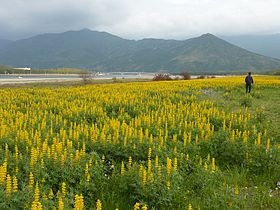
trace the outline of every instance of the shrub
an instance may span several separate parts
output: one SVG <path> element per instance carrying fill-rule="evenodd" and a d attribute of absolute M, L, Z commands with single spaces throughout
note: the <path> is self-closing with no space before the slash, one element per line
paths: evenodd
<path fill-rule="evenodd" d="M 87 84 L 91 83 L 92 78 L 92 74 L 90 72 L 86 72 L 84 73 L 80 73 L 79 76 L 82 80 L 84 84 Z"/>
<path fill-rule="evenodd" d="M 153 81 L 159 81 L 172 80 L 172 79 L 169 74 L 165 74 L 159 73 L 161 74 L 156 74 L 154 78 L 153 77 Z"/>
<path fill-rule="evenodd" d="M 181 74 L 180 74 L 183 78 L 183 80 L 190 80 L 191 79 L 191 75 L 187 72 L 181 72 Z"/>
<path fill-rule="evenodd" d="M 201 75 L 196 78 L 198 79 L 205 79 L 207 77 L 205 75 Z"/>

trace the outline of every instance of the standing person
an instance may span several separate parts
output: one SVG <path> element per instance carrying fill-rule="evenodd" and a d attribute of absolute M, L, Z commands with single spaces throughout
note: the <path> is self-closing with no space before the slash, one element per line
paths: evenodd
<path fill-rule="evenodd" d="M 251 86 L 253 83 L 253 77 L 251 76 L 251 72 L 248 72 L 248 74 L 245 79 L 246 87 L 246 93 L 250 93 L 251 91 Z"/>

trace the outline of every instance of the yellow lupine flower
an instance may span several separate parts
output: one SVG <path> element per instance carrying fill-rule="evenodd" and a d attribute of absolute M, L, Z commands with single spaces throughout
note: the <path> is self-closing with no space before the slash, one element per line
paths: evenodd
<path fill-rule="evenodd" d="M 215 158 L 212 158 L 211 171 L 213 173 L 214 173 L 216 169 Z"/>
<path fill-rule="evenodd" d="M 11 195 L 12 189 L 12 180 L 9 174 L 7 175 L 6 184 L 6 195 L 9 196 Z"/>
<path fill-rule="evenodd" d="M 64 210 L 64 203 L 62 198 L 60 197 L 58 201 L 58 210 Z"/>
<path fill-rule="evenodd" d="M 17 177 L 15 176 L 13 176 L 13 192 L 17 192 L 18 190 L 18 184 Z"/>
<path fill-rule="evenodd" d="M 134 206 L 134 210 L 140 210 L 140 203 L 136 202 Z"/>
<path fill-rule="evenodd" d="M 122 160 L 121 167 L 121 176 L 124 176 L 125 170 L 124 162 Z"/>
<path fill-rule="evenodd" d="M 96 210 L 102 210 L 102 204 L 100 200 L 98 199 L 96 202 Z"/>
<path fill-rule="evenodd" d="M 34 177 L 32 172 L 30 172 L 29 177 L 29 182 L 28 187 L 31 188 L 33 187 L 34 183 Z"/>
<path fill-rule="evenodd" d="M 61 192 L 63 197 L 65 197 L 67 192 L 66 191 L 66 183 L 64 182 L 62 182 Z"/>

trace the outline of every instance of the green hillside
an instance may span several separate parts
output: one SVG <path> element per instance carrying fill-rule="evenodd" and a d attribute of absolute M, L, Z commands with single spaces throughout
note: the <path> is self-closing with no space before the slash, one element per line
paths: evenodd
<path fill-rule="evenodd" d="M 250 52 L 222 40 L 211 34 L 205 34 L 199 37 L 181 41 L 173 40 L 151 39 L 145 39 L 137 41 L 133 40 L 128 40 L 103 32 L 91 31 L 86 29 L 79 31 L 73 31 L 57 34 L 45 34 L 14 42 L 0 49 L 0 64 L 18 67 L 26 66 L 40 69 L 47 68 L 89 68 L 98 71 L 133 71 L 156 72 L 160 71 L 171 72 L 175 72 L 188 71 L 192 73 L 233 72 L 242 72 L 250 70 L 256 72 L 264 72 L 280 68 L 280 60 L 267 57 Z"/>

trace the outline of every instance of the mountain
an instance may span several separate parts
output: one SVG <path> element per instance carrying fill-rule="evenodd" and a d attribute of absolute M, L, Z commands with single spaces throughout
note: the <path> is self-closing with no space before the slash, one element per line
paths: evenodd
<path fill-rule="evenodd" d="M 275 34 L 271 35 L 260 35 L 256 36 L 252 35 L 242 36 L 222 36 L 221 38 L 233 44 L 243 48 L 263 55 L 280 59 L 280 34 Z"/>
<path fill-rule="evenodd" d="M 0 39 L 0 49 L 2 49 L 6 47 L 7 47 L 8 43 L 9 44 L 13 42 L 10 40 L 4 39 Z"/>
<path fill-rule="evenodd" d="M 80 31 L 72 31 L 56 34 L 45 34 L 13 42 L 0 50 L 0 64 L 19 67 L 46 68 L 71 67 L 74 68 L 89 68 L 98 71 L 133 71 L 156 72 L 160 71 L 171 72 L 176 72 L 187 71 L 192 73 L 235 72 L 242 72 L 250 70 L 260 72 L 270 70 L 280 69 L 280 60 L 267 57 L 247 51 L 223 40 L 211 34 L 205 34 L 199 37 L 182 41 L 157 39 L 129 40 L 124 39 L 105 32 L 98 32 L 85 29 Z"/>

